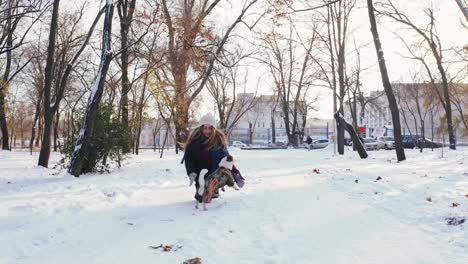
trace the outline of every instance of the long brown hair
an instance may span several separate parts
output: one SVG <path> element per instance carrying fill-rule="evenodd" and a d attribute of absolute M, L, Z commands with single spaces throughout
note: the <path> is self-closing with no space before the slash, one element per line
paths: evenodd
<path fill-rule="evenodd" d="M 212 126 L 211 125 L 212 131 L 211 136 L 207 138 L 202 144 L 207 145 L 207 149 L 227 148 L 227 139 L 223 131 L 220 130 Z M 190 134 L 185 143 L 186 144 L 182 144 L 184 149 L 185 149 L 196 140 L 202 137 L 202 132 L 205 125 L 201 125 L 193 130 Z"/>

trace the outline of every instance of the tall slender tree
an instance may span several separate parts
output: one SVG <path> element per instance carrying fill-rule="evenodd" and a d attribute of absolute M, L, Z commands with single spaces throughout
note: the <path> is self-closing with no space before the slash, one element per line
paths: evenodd
<path fill-rule="evenodd" d="M 395 146 L 397 158 L 398 161 L 402 161 L 406 159 L 402 141 L 400 120 L 398 107 L 392 87 L 390 81 L 385 60 L 381 43 L 377 27 L 373 2 L 372 0 L 367 0 L 367 5 L 372 34 L 376 52 L 380 70 L 382 81 L 387 98 L 389 103 L 389 107 L 391 112 L 394 134 Z"/>
<path fill-rule="evenodd" d="M 44 132 L 42 138 L 42 142 L 38 165 L 44 167 L 48 167 L 48 163 L 50 154 L 50 129 L 52 125 L 53 118 L 52 111 L 53 110 L 50 106 L 51 96 L 51 91 L 53 79 L 54 71 L 54 61 L 56 42 L 56 38 L 58 22 L 60 0 L 54 0 L 49 34 L 47 54 L 47 59 L 46 66 L 44 72 L 43 104 L 44 118 Z"/>
<path fill-rule="evenodd" d="M 441 41 L 436 29 L 435 16 L 433 8 L 427 8 L 424 13 L 429 19 L 429 21 L 426 26 L 422 27 L 417 26 L 409 17 L 398 10 L 391 0 L 387 0 L 383 5 L 384 9 L 379 11 L 379 13 L 390 18 L 395 21 L 408 27 L 415 32 L 423 39 L 427 46 L 435 61 L 441 82 L 442 91 L 436 90 L 439 95 L 442 104 L 445 111 L 450 149 L 455 150 L 456 146 L 455 130 L 453 125 L 452 108 L 449 89 L 449 83 L 447 75 L 447 71 L 444 65 L 444 51 L 442 47 Z M 428 67 L 425 68 L 429 71 Z M 435 79 L 433 76 L 431 79 Z"/>
<path fill-rule="evenodd" d="M 121 92 L 120 109 L 121 119 L 129 138 L 130 138 L 129 114 L 128 105 L 128 94 L 131 88 L 128 69 L 129 67 L 129 35 L 132 22 L 136 4 L 136 0 L 118 0 L 117 4 L 117 8 L 118 14 L 120 21 L 120 36 L 121 52 L 120 56 L 121 62 L 121 81 L 122 87 Z M 130 152 L 130 145 L 126 143 L 123 148 L 123 152 L 126 153 Z"/>

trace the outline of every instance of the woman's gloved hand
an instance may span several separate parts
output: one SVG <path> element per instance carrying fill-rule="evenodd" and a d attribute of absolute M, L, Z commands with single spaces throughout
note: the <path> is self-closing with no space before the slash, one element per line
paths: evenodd
<path fill-rule="evenodd" d="M 195 172 L 193 172 L 188 175 L 190 182 L 189 186 L 192 186 L 195 179 L 197 175 Z"/>

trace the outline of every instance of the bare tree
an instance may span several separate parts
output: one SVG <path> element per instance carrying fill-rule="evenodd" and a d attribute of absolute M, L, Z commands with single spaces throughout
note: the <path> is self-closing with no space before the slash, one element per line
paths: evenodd
<path fill-rule="evenodd" d="M 243 6 L 241 11 L 232 24 L 230 24 L 222 36 L 216 37 L 204 26 L 208 17 L 221 0 L 213 0 L 185 1 L 181 2 L 179 8 L 170 9 L 167 0 L 161 0 L 164 20 L 167 28 L 168 36 L 167 46 L 168 52 L 168 62 L 170 66 L 170 71 L 172 79 L 172 85 L 173 90 L 170 97 L 174 104 L 174 112 L 172 115 L 174 119 L 176 138 L 176 142 L 184 142 L 188 136 L 189 110 L 191 104 L 204 88 L 212 72 L 218 57 L 224 49 L 225 44 L 232 33 L 239 23 L 247 24 L 244 19 L 248 12 L 259 0 L 250 0 L 243 2 Z M 189 70 L 199 74 L 199 78 L 193 81 L 189 81 Z M 181 11 L 179 12 L 171 11 L 173 9 Z"/>
<path fill-rule="evenodd" d="M 128 94 L 131 88 L 129 78 L 128 67 L 129 69 L 129 41 L 128 39 L 135 9 L 136 4 L 136 0 L 117 0 L 117 11 L 120 21 L 120 42 L 122 51 L 120 55 L 121 63 L 121 80 L 122 88 L 121 92 L 120 109 L 121 116 L 122 122 L 125 127 L 130 137 L 129 126 L 128 99 Z M 123 152 L 126 153 L 130 151 L 130 146 L 126 145 L 128 146 L 124 146 Z"/>
<path fill-rule="evenodd" d="M 0 129 L 2 133 L 2 149 L 9 150 L 9 138 L 5 107 L 6 105 L 6 98 L 9 84 L 23 69 L 29 63 L 32 58 L 23 62 L 18 62 L 17 68 L 13 68 L 15 63 L 13 59 L 15 52 L 24 45 L 26 39 L 31 29 L 42 16 L 46 10 L 45 4 L 40 0 L 23 1 L 21 0 L 8 0 L 4 1 L 0 1 L 0 31 L 0 57 L 5 56 L 5 63 L 2 63 L 2 73 L 0 77 Z"/>
<path fill-rule="evenodd" d="M 468 135 L 468 113 L 464 111 L 468 108 L 468 84 L 464 83 L 450 83 L 451 90 L 451 96 L 452 102 L 455 108 L 458 112 L 460 117 L 460 121 L 463 125 L 465 129 L 464 128 L 465 133 L 463 134 Z"/>
<path fill-rule="evenodd" d="M 394 94 L 390 81 L 385 60 L 376 22 L 374 5 L 372 0 L 367 0 L 367 6 L 371 28 L 373 38 L 380 70 L 382 81 L 384 88 L 388 101 L 392 117 L 392 121 L 394 133 L 395 146 L 397 158 L 398 161 L 402 161 L 406 159 L 404 151 L 401 133 L 401 127 L 398 106 Z"/>
<path fill-rule="evenodd" d="M 248 72 L 246 71 L 243 77 L 243 81 L 239 81 L 241 68 L 240 63 L 244 56 L 241 49 L 231 55 L 224 55 L 221 64 L 215 68 L 207 83 L 207 88 L 214 100 L 217 108 L 219 122 L 218 127 L 224 130 L 229 139 L 232 131 L 241 119 L 246 113 L 254 108 L 257 101 L 255 100 L 256 92 L 251 96 L 242 96 L 238 97 L 238 93 L 246 93 L 247 85 Z"/>
<path fill-rule="evenodd" d="M 299 116 L 301 109 L 305 110 L 305 100 L 308 94 L 309 88 L 315 78 L 312 60 L 312 50 L 317 39 L 316 30 L 309 38 L 296 40 L 296 32 L 292 21 L 289 17 L 289 31 L 287 36 L 283 36 L 278 32 L 274 30 L 263 38 L 264 47 L 263 48 L 265 54 L 259 60 L 269 68 L 270 73 L 273 78 L 275 92 L 278 96 L 278 100 L 285 126 L 286 133 L 288 137 L 288 143 L 294 146 L 299 146 L 298 137 L 301 133 L 302 124 Z M 298 59 L 302 56 L 302 60 Z"/>
<path fill-rule="evenodd" d="M 436 28 L 434 11 L 432 7 L 426 9 L 424 13 L 429 18 L 429 22 L 424 27 L 420 27 L 413 22 L 408 16 L 400 12 L 390 0 L 388 0 L 382 4 L 383 9 L 377 12 L 392 19 L 397 22 L 402 24 L 412 29 L 423 39 L 431 53 L 436 64 L 441 80 L 442 91 L 438 92 L 445 111 L 448 133 L 449 135 L 450 149 L 456 149 L 456 141 L 453 124 L 452 112 L 448 81 L 446 70 L 444 66 L 443 55 L 444 51 L 438 34 Z M 431 79 L 437 78 L 428 73 Z"/>
<path fill-rule="evenodd" d="M 58 25 L 59 8 L 60 0 L 54 0 L 53 6 L 51 22 L 48 41 L 47 56 L 47 60 L 44 72 L 45 75 L 44 80 L 43 96 L 44 95 L 43 101 L 44 115 L 44 124 L 45 130 L 43 134 L 41 148 L 41 152 L 39 158 L 39 166 L 48 167 L 48 164 L 50 152 L 50 129 L 52 124 L 53 116 L 50 105 L 51 95 L 51 90 L 54 72 L 53 72 L 55 53 L 56 41 L 56 37 Z"/>
<path fill-rule="evenodd" d="M 59 1 L 55 0 L 49 38 L 49 44 L 47 54 L 47 63 L 44 72 L 45 73 L 43 94 L 44 94 L 43 104 L 44 114 L 44 129 L 42 138 L 42 142 L 38 165 L 47 168 L 50 155 L 50 142 L 51 134 L 54 118 L 59 109 L 60 103 L 64 96 L 69 79 L 75 65 L 79 57 L 86 47 L 91 37 L 95 27 L 101 16 L 104 12 L 104 9 L 101 9 L 93 22 L 89 31 L 83 38 L 81 44 L 76 42 L 75 30 L 76 30 L 84 12 L 84 5 L 71 27 L 71 31 L 64 33 L 66 39 L 62 42 L 61 53 L 56 60 L 55 56 L 56 36 L 58 29 L 58 23 Z M 74 54 L 69 55 L 71 49 L 78 47 Z M 54 90 L 51 89 L 54 83 Z M 55 66 L 60 64 L 62 67 Z M 54 82 L 55 75 L 55 84 Z"/>

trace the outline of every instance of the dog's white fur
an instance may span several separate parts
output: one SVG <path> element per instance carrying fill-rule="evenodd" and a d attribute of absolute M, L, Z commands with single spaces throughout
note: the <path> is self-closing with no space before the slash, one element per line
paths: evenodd
<path fill-rule="evenodd" d="M 232 170 L 234 163 L 233 161 L 227 161 L 227 157 L 225 157 L 220 161 L 219 166 L 219 167 L 223 167 L 227 169 Z"/>
<path fill-rule="evenodd" d="M 199 187 L 198 191 L 198 195 L 203 196 L 205 189 L 204 191 L 205 185 L 205 181 L 204 176 L 208 171 L 207 169 L 203 169 L 200 173 L 198 179 Z M 233 161 L 227 161 L 227 157 L 225 157 L 220 161 L 219 166 L 227 169 L 232 170 L 234 163 Z M 206 204 L 204 201 L 204 196 L 202 199 L 203 206 L 203 210 L 207 211 Z M 197 210 L 199 207 L 199 203 L 197 200 L 195 208 L 196 206 Z"/>

